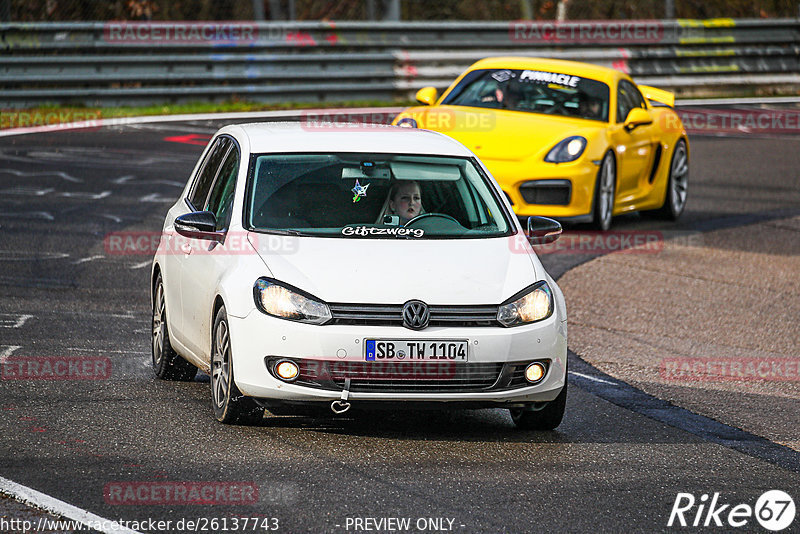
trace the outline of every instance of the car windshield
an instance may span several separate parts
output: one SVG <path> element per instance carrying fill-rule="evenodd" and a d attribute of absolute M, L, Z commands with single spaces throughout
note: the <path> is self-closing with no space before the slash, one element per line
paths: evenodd
<path fill-rule="evenodd" d="M 451 157 L 362 153 L 339 153 L 335 154 L 262 154 L 251 157 L 245 218 L 248 228 L 256 231 L 296 233 L 302 235 L 354 238 L 469 238 L 508 235 L 512 227 L 495 191 L 472 159 Z"/>
<path fill-rule="evenodd" d="M 447 96 L 441 104 L 500 109 L 573 117 L 603 121 L 608 121 L 609 99 L 609 87 L 604 83 L 594 80 L 562 73 L 536 70 L 506 69 L 482 69 L 469 72 Z"/>

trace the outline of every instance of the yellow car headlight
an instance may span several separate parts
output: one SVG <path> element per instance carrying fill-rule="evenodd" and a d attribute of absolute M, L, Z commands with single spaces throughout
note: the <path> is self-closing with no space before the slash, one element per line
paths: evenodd
<path fill-rule="evenodd" d="M 545 162 L 558 163 L 563 163 L 573 161 L 579 158 L 585 150 L 588 141 L 583 136 L 572 136 L 563 140 L 553 147 L 545 157 Z"/>

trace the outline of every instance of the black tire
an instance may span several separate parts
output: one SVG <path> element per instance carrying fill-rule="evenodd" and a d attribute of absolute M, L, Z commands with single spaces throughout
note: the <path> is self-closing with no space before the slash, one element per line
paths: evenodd
<path fill-rule="evenodd" d="M 670 163 L 670 167 L 664 202 L 659 209 L 650 212 L 658 218 L 667 220 L 676 221 L 684 211 L 688 194 L 689 163 L 685 140 L 680 139 L 675 146 Z"/>
<path fill-rule="evenodd" d="M 594 195 L 592 212 L 593 226 L 599 230 L 606 231 L 610 229 L 613 216 L 614 203 L 616 188 L 616 162 L 612 153 L 608 152 L 604 157 L 601 163 L 597 176 Z"/>
<path fill-rule="evenodd" d="M 169 333 L 167 325 L 164 290 L 161 274 L 159 273 L 156 278 L 153 294 L 153 310 L 151 328 L 151 359 L 154 372 L 157 377 L 164 380 L 185 381 L 191 381 L 195 376 L 198 369 L 192 364 L 180 356 L 171 346 Z"/>
<path fill-rule="evenodd" d="M 236 386 L 233 374 L 232 355 L 230 345 L 229 328 L 225 307 L 221 306 L 215 317 L 212 333 L 211 362 L 211 392 L 213 412 L 217 420 L 225 424 L 232 424 L 251 425 L 260 422 L 264 416 L 264 408 L 260 406 L 252 399 L 243 395 Z"/>
<path fill-rule="evenodd" d="M 510 409 L 510 413 L 513 421 L 519 429 L 528 430 L 553 430 L 559 426 L 563 418 L 565 412 L 567 395 L 567 381 L 556 399 L 550 402 L 543 408 L 536 410 L 529 408 L 522 408 Z"/>

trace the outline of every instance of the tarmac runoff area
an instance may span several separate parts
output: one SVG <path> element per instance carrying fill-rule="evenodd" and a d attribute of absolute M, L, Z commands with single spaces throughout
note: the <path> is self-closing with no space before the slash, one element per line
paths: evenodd
<path fill-rule="evenodd" d="M 655 252 L 625 251 L 604 255 L 569 271 L 559 281 L 568 302 L 570 348 L 593 366 L 648 393 L 699 414 L 800 451 L 800 216 L 700 234 L 689 240 L 665 241 L 662 249 Z"/>

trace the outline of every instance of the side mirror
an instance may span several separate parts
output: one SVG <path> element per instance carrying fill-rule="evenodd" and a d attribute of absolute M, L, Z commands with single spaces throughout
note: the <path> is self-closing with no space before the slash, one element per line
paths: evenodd
<path fill-rule="evenodd" d="M 421 103 L 429 106 L 434 104 L 438 96 L 438 92 L 435 87 L 429 86 L 421 89 L 416 93 L 415 97 L 417 101 Z"/>
<path fill-rule="evenodd" d="M 624 122 L 624 129 L 629 132 L 641 125 L 651 124 L 653 121 L 652 117 L 647 110 L 640 108 L 632 108 Z"/>
<path fill-rule="evenodd" d="M 533 245 L 540 245 L 550 243 L 556 241 L 560 236 L 562 232 L 562 227 L 560 223 L 552 219 L 544 217 L 528 217 L 527 224 L 527 235 L 529 242 Z"/>
<path fill-rule="evenodd" d="M 190 238 L 202 239 L 223 242 L 225 233 L 216 230 L 217 223 L 215 215 L 211 212 L 207 211 L 199 211 L 185 214 L 176 218 L 174 222 L 175 231 L 182 236 Z"/>

